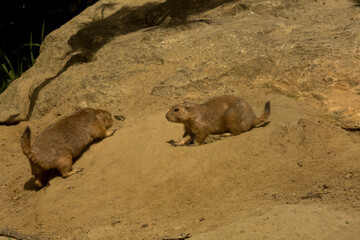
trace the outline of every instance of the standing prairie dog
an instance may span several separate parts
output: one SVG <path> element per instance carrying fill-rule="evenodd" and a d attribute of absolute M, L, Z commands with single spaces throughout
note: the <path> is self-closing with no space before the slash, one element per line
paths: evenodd
<path fill-rule="evenodd" d="M 71 115 L 61 119 L 56 122 L 43 131 L 35 140 L 32 146 L 30 140 L 31 136 L 31 132 L 28 126 L 21 137 L 21 147 L 24 153 L 30 161 L 32 172 L 35 178 L 35 184 L 40 188 L 46 185 L 48 181 L 47 171 L 50 169 L 58 169 L 64 178 L 82 170 L 80 169 L 72 169 L 73 158 L 77 156 L 95 139 L 108 137 L 113 135 L 116 130 L 112 131 L 107 130 L 113 125 L 113 120 L 111 115 L 108 111 L 97 109 L 86 108 L 78 111 Z"/>
<path fill-rule="evenodd" d="M 202 104 L 188 103 L 183 103 L 172 106 L 165 116 L 168 121 L 178 123 L 184 124 L 185 132 L 182 139 L 178 142 L 173 144 L 176 146 L 185 145 L 194 140 L 194 145 L 202 144 L 206 137 L 210 134 L 238 135 L 240 133 L 248 131 L 257 125 L 262 123 L 270 116 L 270 101 L 266 102 L 264 110 L 261 116 L 257 117 L 248 103 L 235 96 L 226 95 L 222 96 L 216 97 Z"/>

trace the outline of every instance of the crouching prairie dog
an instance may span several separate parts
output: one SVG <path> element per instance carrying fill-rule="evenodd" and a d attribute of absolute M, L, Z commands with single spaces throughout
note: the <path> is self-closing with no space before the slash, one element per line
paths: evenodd
<path fill-rule="evenodd" d="M 112 116 L 108 111 L 97 109 L 86 108 L 78 111 L 71 115 L 61 119 L 43 131 L 35 140 L 31 147 L 30 137 L 31 132 L 28 126 L 21 137 L 21 147 L 24 154 L 26 155 L 30 162 L 32 173 L 35 178 L 35 184 L 40 188 L 46 185 L 48 181 L 47 173 L 49 169 L 58 169 L 62 176 L 65 178 L 82 170 L 80 169 L 72 169 L 73 158 L 80 155 L 85 148 L 95 139 L 108 137 L 113 135 L 116 130 L 111 131 L 107 130 L 112 126 L 113 122 Z"/>
<path fill-rule="evenodd" d="M 257 125 L 262 123 L 270 116 L 270 101 L 266 102 L 264 110 L 261 116 L 257 117 L 249 104 L 237 97 L 226 95 L 222 96 L 216 97 L 202 104 L 188 103 L 183 103 L 172 106 L 165 116 L 168 121 L 178 123 L 184 124 L 185 134 L 184 132 L 183 137 L 179 142 L 172 144 L 176 146 L 185 145 L 189 143 L 193 140 L 193 145 L 197 145 L 202 144 L 206 137 L 210 134 L 236 135 L 248 131 Z"/>

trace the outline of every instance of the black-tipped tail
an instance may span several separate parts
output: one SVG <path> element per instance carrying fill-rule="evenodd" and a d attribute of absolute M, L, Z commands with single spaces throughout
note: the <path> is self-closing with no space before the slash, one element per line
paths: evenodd
<path fill-rule="evenodd" d="M 270 101 L 267 101 L 265 105 L 264 110 L 261 116 L 255 119 L 254 123 L 254 127 L 255 126 L 264 122 L 267 120 L 270 114 Z"/>
<path fill-rule="evenodd" d="M 270 113 L 270 101 L 267 101 L 264 108 L 264 114 L 266 115 L 266 119 L 269 117 Z"/>
<path fill-rule="evenodd" d="M 31 131 L 29 127 L 27 127 L 24 132 L 22 136 L 21 137 L 21 142 L 20 140 L 22 150 L 24 154 L 25 155 L 27 156 L 30 161 L 33 157 L 33 154 L 31 150 L 31 140 L 30 142 L 31 135 Z"/>

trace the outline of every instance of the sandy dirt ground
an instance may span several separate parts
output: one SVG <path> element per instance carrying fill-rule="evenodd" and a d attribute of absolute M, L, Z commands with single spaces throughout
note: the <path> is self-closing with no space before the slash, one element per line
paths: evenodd
<path fill-rule="evenodd" d="M 0 125 L 0 233 L 6 229 L 40 239 L 98 239 L 161 240 L 188 236 L 195 240 L 277 239 L 360 239 L 360 131 L 344 129 L 347 123 L 354 127 L 352 114 L 349 122 L 344 121 L 344 111 L 329 111 L 329 102 L 338 109 L 340 103 L 356 106 L 349 94 L 355 94 L 359 78 L 357 66 L 348 66 L 339 60 L 335 67 L 330 64 L 335 60 L 324 53 L 319 58 L 317 44 L 326 47 L 326 31 L 336 25 L 335 16 L 340 16 L 338 22 L 349 21 L 344 47 L 359 43 L 359 36 L 349 31 L 360 25 L 360 9 L 354 1 L 310 1 L 299 1 L 299 8 L 289 8 L 280 1 L 270 8 L 262 1 L 253 1 L 245 5 L 235 1 L 204 10 L 197 18 L 211 18 L 215 23 L 192 23 L 187 27 L 165 28 L 154 27 L 114 37 L 95 52 L 92 61 L 71 66 L 40 91 L 31 118 L 14 125 Z M 59 176 L 52 178 L 48 186 L 36 191 L 29 163 L 20 148 L 20 137 L 27 125 L 33 130 L 32 140 L 50 124 L 81 106 L 103 107 L 119 118 L 113 121 L 117 132 L 112 136 L 90 146 L 73 165 L 85 170 L 66 179 Z M 182 125 L 166 121 L 165 114 L 171 105 L 187 100 L 200 103 L 220 94 L 234 94 L 247 100 L 259 116 L 266 101 L 271 100 L 271 114 L 266 124 L 238 136 L 227 137 L 209 136 L 204 145 L 193 147 L 173 147 L 168 141 L 180 139 L 183 133 Z M 280 50 L 299 36 L 304 46 L 308 44 L 305 25 L 316 36 L 316 30 L 320 32 L 313 49 L 299 56 L 289 51 L 287 56 L 294 56 L 286 62 Z M 232 44 L 233 34 L 243 34 L 247 32 L 253 39 L 234 40 L 234 44 L 246 44 L 237 53 L 241 64 L 234 66 L 237 60 L 227 58 L 234 48 L 226 49 Z M 268 21 L 259 27 L 274 9 L 284 15 L 277 23 Z M 256 16 L 261 20 L 250 28 L 237 29 L 240 23 L 243 28 Z M 295 15 L 306 24 L 293 31 L 299 23 L 293 19 Z M 252 51 L 252 41 L 259 41 L 259 49 Z M 321 57 L 327 62 L 322 65 L 316 60 Z M 310 20 L 324 24 L 310 25 Z M 284 35 L 286 31 L 294 32 L 292 36 Z M 321 74 L 330 76 L 324 80 L 320 78 Z M 340 54 L 341 50 L 333 50 L 332 54 Z M 347 79 L 338 79 L 347 72 Z M 343 49 L 344 58 L 350 54 Z M 35 69 L 27 75 L 33 77 Z M 247 5 L 255 11 L 246 10 Z M 216 51 L 217 45 L 223 52 Z M 275 46 L 278 52 L 271 52 Z M 73 80 L 64 84 L 68 78 Z"/>

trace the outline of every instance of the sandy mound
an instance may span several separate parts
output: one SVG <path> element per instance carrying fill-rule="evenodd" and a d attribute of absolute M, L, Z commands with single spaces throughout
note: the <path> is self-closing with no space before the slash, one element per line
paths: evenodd
<path fill-rule="evenodd" d="M 251 239 L 266 238 L 295 239 L 357 239 L 360 222 L 359 212 L 360 136 L 355 130 L 359 128 L 359 69 L 353 66 L 359 66 L 359 9 L 354 2 L 346 1 L 211 1 L 193 0 L 156 2 L 111 0 L 98 2 L 46 38 L 36 65 L 10 86 L 0 97 L 1 107 L 0 120 L 7 123 L 20 122 L 16 125 L 0 125 L 0 195 L 1 213 L 0 227 L 43 238 L 94 239 L 161 239 L 190 234 L 193 239 Z M 48 187 L 35 191 L 28 161 L 21 151 L 18 141 L 27 124 L 32 128 L 34 137 L 51 123 L 81 107 L 107 108 L 114 115 L 126 117 L 115 121 L 116 134 L 91 146 L 74 165 L 86 169 L 81 173 L 68 178 L 54 177 Z M 266 101 L 271 100 L 272 109 L 268 124 L 235 137 L 221 138 L 217 136 L 210 136 L 204 145 L 196 147 L 172 147 L 167 141 L 181 139 L 182 126 L 166 121 L 164 116 L 170 105 L 184 101 L 202 102 L 221 93 L 241 96 L 252 105 L 256 113 L 260 114 Z"/>

